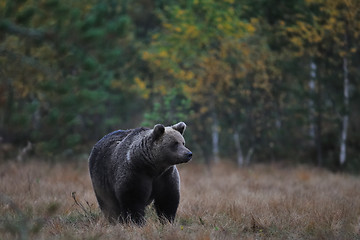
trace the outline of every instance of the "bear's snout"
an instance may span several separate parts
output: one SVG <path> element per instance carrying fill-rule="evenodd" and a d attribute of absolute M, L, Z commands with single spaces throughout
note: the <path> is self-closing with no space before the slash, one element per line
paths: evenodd
<path fill-rule="evenodd" d="M 191 160 L 192 156 L 192 152 L 190 151 L 189 151 L 185 153 L 184 156 L 184 162 L 187 162 Z"/>
<path fill-rule="evenodd" d="M 191 153 L 193 152 L 188 152 L 186 155 L 187 159 L 190 160 L 191 160 L 193 154 Z"/>
<path fill-rule="evenodd" d="M 179 157 L 176 163 L 175 164 L 187 163 L 188 162 L 192 159 L 192 155 L 193 155 L 191 151 L 186 148 L 183 149 L 186 151 L 182 151 L 180 155 L 177 156 Z"/>

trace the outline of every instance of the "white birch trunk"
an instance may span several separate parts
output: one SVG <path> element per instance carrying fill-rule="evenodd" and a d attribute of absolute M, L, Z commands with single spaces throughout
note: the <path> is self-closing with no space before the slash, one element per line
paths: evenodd
<path fill-rule="evenodd" d="M 339 162 L 340 160 L 340 165 L 343 165 L 346 161 L 346 147 L 347 133 L 349 118 L 348 112 L 349 110 L 349 88 L 348 69 L 348 64 L 347 59 L 345 56 L 343 59 L 344 83 L 344 103 L 345 113 L 343 117 L 342 131 L 340 143 L 340 157 Z"/>
<path fill-rule="evenodd" d="M 309 114 L 309 136 L 311 140 L 312 143 L 315 143 L 315 116 L 314 118 L 315 114 L 314 100 L 310 97 L 309 102 L 308 100 Z M 316 73 L 317 67 L 316 63 L 312 60 L 311 59 L 310 66 L 310 79 L 308 84 L 309 88 L 310 96 L 314 96 L 313 95 L 315 94 L 315 89 Z"/>
<path fill-rule="evenodd" d="M 244 157 L 242 152 L 240 140 L 239 133 L 237 130 L 235 130 L 233 135 L 234 141 L 235 146 L 237 154 L 237 163 L 238 167 L 242 167 L 244 164 Z"/>
<path fill-rule="evenodd" d="M 219 162 L 219 126 L 216 114 L 215 112 L 213 115 L 212 133 L 212 145 L 213 157 L 215 163 Z"/>

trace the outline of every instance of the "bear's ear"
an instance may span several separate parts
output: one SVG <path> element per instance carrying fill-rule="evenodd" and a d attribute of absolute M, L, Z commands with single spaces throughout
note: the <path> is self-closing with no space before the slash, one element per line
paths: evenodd
<path fill-rule="evenodd" d="M 153 134 L 153 139 L 156 140 L 161 137 L 164 133 L 165 131 L 165 127 L 161 124 L 156 124 L 153 129 L 152 136 Z"/>
<path fill-rule="evenodd" d="M 183 135 L 184 132 L 186 128 L 186 124 L 184 122 L 180 122 L 172 126 L 173 129 L 178 131 L 179 132 Z"/>

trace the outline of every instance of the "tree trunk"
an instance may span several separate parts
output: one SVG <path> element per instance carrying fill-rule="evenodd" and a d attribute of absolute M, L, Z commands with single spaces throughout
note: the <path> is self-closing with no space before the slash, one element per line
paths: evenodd
<path fill-rule="evenodd" d="M 253 154 L 254 150 L 255 149 L 251 147 L 248 151 L 248 152 L 245 159 L 245 164 L 248 165 L 250 164 L 251 158 Z"/>
<path fill-rule="evenodd" d="M 308 84 L 309 88 L 310 97 L 308 102 L 309 112 L 309 135 L 312 146 L 315 142 L 315 120 L 314 122 L 315 116 L 315 111 L 314 102 L 313 98 L 315 94 L 315 90 L 316 74 L 317 67 L 316 63 L 312 60 L 311 59 L 310 66 L 310 79 Z"/>
<path fill-rule="evenodd" d="M 212 132 L 212 147 L 213 159 L 215 163 L 219 162 L 219 125 L 216 113 L 213 114 Z"/>
<path fill-rule="evenodd" d="M 347 59 L 345 56 L 343 59 L 344 83 L 344 104 L 345 112 L 343 118 L 342 131 L 340 143 L 340 157 L 339 162 L 340 160 L 340 165 L 343 165 L 346 161 L 346 147 L 347 133 L 349 118 L 349 88 L 348 69 L 348 64 Z"/>
<path fill-rule="evenodd" d="M 316 147 L 317 155 L 317 163 L 320 168 L 323 164 L 322 151 L 322 88 L 321 83 L 319 78 L 317 81 L 318 86 L 317 87 L 318 91 L 317 96 L 317 114 L 315 132 Z"/>
<path fill-rule="evenodd" d="M 7 79 L 7 87 L 8 95 L 6 100 L 7 102 L 6 104 L 4 118 L 3 122 L 4 126 L 8 125 L 11 119 L 13 111 L 14 101 L 14 89 L 12 81 L 12 79 L 8 78 Z"/>
<path fill-rule="evenodd" d="M 242 167 L 244 164 L 244 159 L 241 147 L 239 133 L 237 130 L 235 130 L 233 135 L 234 141 L 235 146 L 237 154 L 237 163 L 238 167 Z"/>

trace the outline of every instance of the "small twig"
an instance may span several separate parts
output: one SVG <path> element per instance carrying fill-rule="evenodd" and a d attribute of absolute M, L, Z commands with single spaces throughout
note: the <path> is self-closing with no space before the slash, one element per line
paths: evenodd
<path fill-rule="evenodd" d="M 205 223 L 201 217 L 199 217 L 200 224 L 201 223 L 204 227 Z"/>
<path fill-rule="evenodd" d="M 88 214 L 88 212 L 81 202 L 79 202 L 76 198 L 76 192 L 72 192 L 72 194 L 71 194 L 73 199 L 74 199 L 75 204 L 79 206 L 84 212 L 86 214 Z"/>
<path fill-rule="evenodd" d="M 89 209 L 89 213 L 92 214 L 91 210 L 93 205 L 93 204 L 90 205 L 88 201 L 85 200 L 87 205 Z"/>

